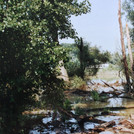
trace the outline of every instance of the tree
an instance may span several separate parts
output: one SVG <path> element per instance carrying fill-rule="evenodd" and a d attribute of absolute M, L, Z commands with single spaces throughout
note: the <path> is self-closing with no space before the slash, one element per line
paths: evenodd
<path fill-rule="evenodd" d="M 128 24 L 126 24 L 126 28 L 127 40 L 128 47 L 128 51 L 130 62 L 130 68 L 132 75 L 132 79 L 134 79 L 133 65 L 133 58 L 131 45 L 130 32 L 129 31 Z"/>
<path fill-rule="evenodd" d="M 85 43 L 81 37 L 80 39 L 76 40 L 76 43 L 71 45 L 70 44 L 71 49 L 70 56 L 70 60 L 67 64 L 66 66 L 70 76 L 77 75 L 81 77 L 82 78 L 84 78 L 85 72 L 86 70 L 89 74 L 90 75 L 95 75 L 97 72 L 99 68 L 96 66 L 99 66 L 104 63 L 106 63 L 109 59 L 109 52 L 105 51 L 107 52 L 101 52 L 96 46 L 92 47 L 91 47 L 89 43 L 86 42 Z M 73 56 L 73 60 L 72 58 Z"/>
<path fill-rule="evenodd" d="M 133 67 L 134 69 L 133 64 L 133 54 L 131 49 L 130 51 L 131 47 L 133 50 L 133 44 L 132 46 L 134 39 L 134 7 L 133 9 L 134 5 L 134 0 L 125 0 L 124 4 L 123 5 L 125 12 L 127 16 L 127 20 L 131 23 L 132 28 L 131 28 L 129 33 L 129 29 L 127 24 L 126 26 L 127 37 L 128 43 L 128 48 L 129 52 L 128 50 L 130 57 L 130 63 L 131 69 L 130 67 L 131 73 L 132 74 L 130 74 L 133 82 L 134 77 L 134 75 L 133 70 L 134 72 Z M 132 81 L 133 90 L 134 88 L 134 86 Z"/>
<path fill-rule="evenodd" d="M 79 39 L 81 40 L 78 40 L 77 44 L 76 44 L 79 49 L 78 58 L 80 62 L 80 75 L 83 79 L 84 78 L 85 70 L 86 68 L 89 73 L 90 71 L 90 75 L 95 75 L 97 73 L 98 69 L 97 65 L 98 66 L 104 63 L 106 63 L 109 59 L 109 53 L 107 52 L 102 52 L 96 47 L 89 47 L 91 46 L 87 43 L 84 43 L 82 38 Z"/>
<path fill-rule="evenodd" d="M 87 48 L 85 49 L 84 44 L 83 44 L 83 39 L 82 38 L 80 38 L 80 44 L 78 44 L 79 54 L 78 57 L 80 62 L 80 75 L 82 78 L 84 78 L 84 70 L 85 70 L 85 65 L 84 65 L 85 62 L 84 61 L 86 57 L 86 56 L 89 56 L 87 51 L 84 50 L 87 50 Z M 89 47 L 87 46 L 87 47 Z M 87 54 L 87 55 L 86 54 Z M 86 56 L 85 56 L 86 55 Z"/>
<path fill-rule="evenodd" d="M 65 2 L 61 0 L 53 1 L 55 0 L 49 0 L 51 1 L 47 1 L 47 4 L 51 5 L 53 10 L 52 10 L 48 12 L 47 13 L 44 9 L 44 14 L 42 16 L 44 19 L 46 16 L 50 16 L 49 17 L 47 24 L 50 26 L 47 27 L 50 27 L 50 34 L 52 35 L 50 40 L 57 42 L 57 45 L 59 45 L 58 38 L 62 39 L 63 38 L 69 37 L 72 38 L 76 38 L 76 34 L 75 29 L 72 28 L 72 25 L 69 18 L 72 16 L 70 15 L 80 15 L 86 13 L 90 11 L 90 2 L 89 4 L 88 0 L 85 0 L 79 4 L 77 0 L 70 0 L 67 2 Z M 64 62 L 62 61 L 61 60 L 59 64 L 61 65 L 60 69 L 61 75 L 57 78 L 62 78 L 63 80 L 68 81 L 68 77 L 66 69 L 64 67 Z M 51 23 L 53 25 L 50 25 Z M 62 15 L 61 13 L 62 11 Z M 62 62 L 62 66 L 61 64 Z"/>
<path fill-rule="evenodd" d="M 127 81 L 128 91 L 132 90 L 131 89 L 131 86 L 129 74 L 128 66 L 126 58 L 125 46 L 124 41 L 123 32 L 122 27 L 121 14 L 121 0 L 119 0 L 119 5 L 118 14 L 118 18 L 120 29 L 121 42 L 122 52 L 123 59 L 122 60 L 124 65 L 124 69 L 126 80 Z"/>
<path fill-rule="evenodd" d="M 134 40 L 134 0 L 125 0 L 124 4 L 123 2 L 123 7 L 125 11 L 126 15 L 127 13 L 127 18 L 131 24 L 132 26 L 132 30 L 131 28 L 130 35 L 133 42 Z"/>
<path fill-rule="evenodd" d="M 59 0 L 33 0 L 35 1 L 29 0 L 4 0 L 0 2 L 0 66 L 0 110 L 0 133 L 6 134 L 9 133 L 15 134 L 21 133 L 20 130 L 21 129 L 19 125 L 21 121 L 22 112 L 25 110 L 30 108 L 32 104 L 35 100 L 35 93 L 38 93 L 38 89 L 43 89 L 44 91 L 45 102 L 47 106 L 50 106 L 55 109 L 60 106 L 62 106 L 64 101 L 63 88 L 63 81 L 57 78 L 58 72 L 56 68 L 61 60 L 66 60 L 66 54 L 65 49 L 58 45 L 57 36 L 60 38 L 69 37 L 75 37 L 75 30 L 73 29 L 69 19 L 70 19 L 71 15 L 81 15 L 82 13 L 86 13 L 90 11 L 90 3 L 86 0 L 79 4 L 77 0 L 70 0 L 66 2 Z"/>

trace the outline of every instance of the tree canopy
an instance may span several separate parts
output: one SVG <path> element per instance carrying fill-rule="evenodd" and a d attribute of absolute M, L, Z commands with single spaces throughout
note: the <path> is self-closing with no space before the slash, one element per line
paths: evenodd
<path fill-rule="evenodd" d="M 63 85 L 61 80 L 57 79 L 57 72 L 56 68 L 59 64 L 59 61 L 66 59 L 66 54 L 65 49 L 58 45 L 58 38 L 62 38 L 69 37 L 74 38 L 76 35 L 76 33 L 72 26 L 70 19 L 71 15 L 79 15 L 87 13 L 90 11 L 90 4 L 88 0 L 85 0 L 79 4 L 77 0 L 70 0 L 66 1 L 58 0 L 19 0 L 2 0 L 0 3 L 0 67 L 0 110 L 0 126 L 1 124 L 0 130 L 3 134 L 6 133 L 18 133 L 15 128 L 19 121 L 19 118 L 23 111 L 30 106 L 34 99 L 35 93 L 38 93 L 38 89 L 42 89 L 44 90 L 46 105 L 55 108 L 63 104 L 64 97 L 63 94 Z"/>
<path fill-rule="evenodd" d="M 134 0 L 125 0 L 124 4 L 123 4 L 125 12 L 126 10 L 127 16 L 128 21 L 129 20 L 133 27 L 131 30 L 131 37 L 134 42 Z"/>
<path fill-rule="evenodd" d="M 95 75 L 97 72 L 99 68 L 98 68 L 100 65 L 105 63 L 109 61 L 110 53 L 106 51 L 100 51 L 100 49 L 99 48 L 95 46 L 91 46 L 91 44 L 87 42 L 83 41 L 83 39 L 81 38 L 77 40 L 76 40 L 75 44 L 63 44 L 64 47 L 69 49 L 70 50 L 69 55 L 69 62 L 66 63 L 66 67 L 68 72 L 70 76 L 77 75 L 83 78 L 84 78 L 85 72 L 85 70 L 88 74 L 89 75 Z"/>

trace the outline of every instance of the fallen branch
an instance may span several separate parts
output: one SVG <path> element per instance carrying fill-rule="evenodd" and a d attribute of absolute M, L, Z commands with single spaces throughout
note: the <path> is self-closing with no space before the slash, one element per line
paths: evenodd
<path fill-rule="evenodd" d="M 79 125 L 81 130 L 84 131 L 84 123 L 87 122 L 91 122 L 99 124 L 105 123 L 106 122 L 98 119 L 94 119 L 96 118 L 92 116 L 85 116 L 87 115 L 83 116 L 82 115 L 80 116 L 76 115 L 71 112 L 69 112 L 61 108 L 59 108 L 59 111 L 65 114 L 71 118 L 72 118 L 76 119 Z"/>
<path fill-rule="evenodd" d="M 95 82 L 94 82 L 90 80 L 89 82 L 93 85 L 95 85 Z"/>
<path fill-rule="evenodd" d="M 63 113 L 68 116 L 68 117 L 73 118 L 77 120 L 78 116 L 74 114 L 71 112 L 69 112 L 60 107 L 57 109 L 62 113 Z"/>
<path fill-rule="evenodd" d="M 107 109 L 108 110 L 114 111 L 128 109 L 134 109 L 134 107 L 105 107 L 103 108 L 98 108 L 88 109 L 84 112 L 90 112 L 99 111 L 103 111 Z"/>
<path fill-rule="evenodd" d="M 117 98 L 123 98 L 130 99 L 134 99 L 134 98 L 127 96 L 120 96 Z"/>
<path fill-rule="evenodd" d="M 81 116 L 77 115 L 76 115 L 71 112 L 69 112 L 61 108 L 59 108 L 59 111 L 67 115 L 68 117 L 76 119 L 79 123 L 81 121 L 88 122 L 92 122 L 100 124 L 100 123 L 104 123 L 104 121 L 99 120 L 94 118 L 94 117 L 99 116 L 101 116 L 101 114 L 98 114 L 97 116 L 97 114 L 93 116 L 79 115 Z"/>
<path fill-rule="evenodd" d="M 102 91 L 104 92 L 100 93 L 100 95 L 108 94 L 112 94 L 114 96 L 118 96 L 122 94 L 123 93 L 125 92 L 118 92 L 112 91 L 106 92 Z"/>
<path fill-rule="evenodd" d="M 133 121 L 128 120 L 124 119 L 122 120 L 121 120 L 117 126 L 112 128 L 111 130 L 112 130 L 117 133 L 130 134 L 134 134 L 134 125 Z"/>
<path fill-rule="evenodd" d="M 111 88 L 115 91 L 119 91 L 116 89 L 112 86 L 111 86 L 107 83 L 102 80 L 101 80 L 105 85 Z"/>
<path fill-rule="evenodd" d="M 123 78 L 121 77 L 121 73 L 123 70 L 122 68 L 120 71 L 119 69 L 118 75 L 120 78 L 123 84 Z M 121 62 L 121 57 L 120 60 Z"/>
<path fill-rule="evenodd" d="M 101 121 L 103 120 L 96 119 L 92 116 L 86 116 L 78 119 L 80 120 L 78 122 L 80 123 L 91 122 L 99 124 L 105 123 L 107 121 Z"/>
<path fill-rule="evenodd" d="M 105 112 L 101 112 L 101 114 L 94 114 L 93 117 L 102 116 L 110 115 L 111 116 L 116 116 L 120 114 L 108 112 L 109 111 L 103 111 Z"/>
<path fill-rule="evenodd" d="M 101 121 L 103 120 L 96 119 L 92 116 L 84 116 L 86 117 L 79 118 L 78 123 L 80 127 L 81 130 L 84 131 L 84 123 L 87 122 L 91 122 L 99 124 L 105 123 L 107 121 Z"/>
<path fill-rule="evenodd" d="M 115 121 L 109 121 L 111 122 L 107 122 L 95 127 L 93 130 L 93 131 L 97 132 L 101 132 L 106 130 L 108 128 L 112 127 L 116 124 Z"/>

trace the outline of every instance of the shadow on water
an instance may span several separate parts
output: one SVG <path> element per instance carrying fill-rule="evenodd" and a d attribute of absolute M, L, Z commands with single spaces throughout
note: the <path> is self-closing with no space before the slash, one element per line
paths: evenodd
<path fill-rule="evenodd" d="M 34 129 L 29 132 L 29 134 L 69 134 L 75 132 L 80 132 L 80 130 L 76 120 L 72 118 L 72 119 L 67 120 L 64 122 L 61 121 L 57 119 L 58 120 L 52 121 L 52 117 L 45 117 L 47 118 L 43 118 L 42 122 L 45 124 L 43 126 L 39 126 L 37 125 Z"/>

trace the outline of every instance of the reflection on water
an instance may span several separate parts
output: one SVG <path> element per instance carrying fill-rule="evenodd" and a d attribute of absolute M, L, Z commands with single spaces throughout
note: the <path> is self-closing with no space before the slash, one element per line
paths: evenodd
<path fill-rule="evenodd" d="M 100 125 L 96 123 L 87 122 L 83 124 L 85 125 L 84 126 L 85 130 L 93 129 L 95 126 Z"/>
<path fill-rule="evenodd" d="M 31 134 L 70 134 L 71 133 L 69 129 L 62 129 L 64 130 L 60 129 L 54 129 L 54 131 L 52 131 L 47 129 L 43 129 L 41 133 L 40 129 L 39 131 L 37 130 L 32 130 L 28 133 Z"/>
<path fill-rule="evenodd" d="M 101 134 L 114 134 L 114 132 L 106 131 L 104 132 L 99 133 Z"/>
<path fill-rule="evenodd" d="M 48 118 L 43 118 L 42 122 L 45 123 L 51 122 L 52 121 L 52 117 L 46 117 Z"/>
<path fill-rule="evenodd" d="M 77 123 L 77 120 L 73 118 L 72 117 L 69 121 L 68 119 L 68 122 L 75 123 Z"/>
<path fill-rule="evenodd" d="M 69 134 L 73 131 L 74 133 L 74 131 L 76 132 L 80 132 L 80 129 L 78 129 L 79 127 L 77 121 L 73 118 L 70 119 L 65 121 L 65 123 L 61 122 L 58 122 L 56 121 L 54 125 L 53 122 L 54 123 L 52 119 L 52 117 L 45 117 L 45 119 L 44 117 L 42 121 L 44 124 L 44 126 L 40 126 L 40 125 L 36 127 L 28 133 L 31 134 Z M 53 125 L 49 125 L 52 123 Z M 59 123 L 59 125 L 57 124 Z"/>
<path fill-rule="evenodd" d="M 96 118 L 107 122 L 114 120 L 116 123 L 116 124 L 119 123 L 119 119 L 125 118 L 122 116 L 100 116 Z"/>
<path fill-rule="evenodd" d="M 106 106 L 111 107 L 118 107 L 123 106 L 123 99 L 121 98 L 111 98 L 109 99 L 108 100 L 108 105 Z"/>

